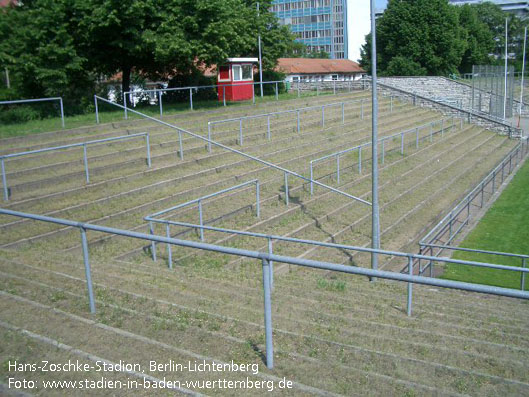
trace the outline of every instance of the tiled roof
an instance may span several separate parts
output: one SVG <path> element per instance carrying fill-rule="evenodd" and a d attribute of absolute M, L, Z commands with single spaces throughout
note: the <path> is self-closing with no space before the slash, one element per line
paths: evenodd
<path fill-rule="evenodd" d="M 344 59 L 323 59 L 301 58 L 279 58 L 278 61 L 277 69 L 288 74 L 317 74 L 340 73 L 365 73 L 365 71 L 360 67 L 358 63 Z"/>

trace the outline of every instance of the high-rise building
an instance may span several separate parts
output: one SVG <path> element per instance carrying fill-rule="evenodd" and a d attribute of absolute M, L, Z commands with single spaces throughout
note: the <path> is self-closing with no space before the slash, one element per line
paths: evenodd
<path fill-rule="evenodd" d="M 297 36 L 297 40 L 307 45 L 310 51 L 315 52 L 325 51 L 330 54 L 332 59 L 344 59 L 348 57 L 347 14 L 347 0 L 306 0 L 302 1 L 280 0 L 274 0 L 270 10 L 276 14 L 281 24 L 290 25 L 292 32 Z"/>

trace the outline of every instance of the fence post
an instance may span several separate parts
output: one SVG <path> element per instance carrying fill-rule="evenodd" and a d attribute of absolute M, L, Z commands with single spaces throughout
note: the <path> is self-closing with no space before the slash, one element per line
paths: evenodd
<path fill-rule="evenodd" d="M 337 184 L 340 184 L 340 157 L 341 156 L 337 155 Z"/>
<path fill-rule="evenodd" d="M 201 227 L 200 230 L 200 237 L 201 241 L 204 241 L 203 219 L 202 201 L 198 200 L 199 219 L 199 223 Z"/>
<path fill-rule="evenodd" d="M 269 142 L 271 139 L 270 121 L 270 115 L 268 115 L 267 118 L 267 138 Z"/>
<path fill-rule="evenodd" d="M 60 99 L 59 97 L 60 105 L 60 110 L 61 116 L 62 128 L 66 128 L 65 127 L 64 110 L 62 96 Z"/>
<path fill-rule="evenodd" d="M 99 115 L 98 108 L 97 97 L 98 96 L 94 95 L 95 106 L 96 120 L 96 124 L 99 124 L 100 120 L 99 119 Z"/>
<path fill-rule="evenodd" d="M 124 93 L 123 100 L 124 112 L 125 120 L 129 119 L 128 118 L 127 103 L 127 94 Z"/>
<path fill-rule="evenodd" d="M 342 124 L 345 125 L 345 111 L 344 106 L 345 108 L 345 104 L 343 101 L 341 105 L 342 109 Z"/>
<path fill-rule="evenodd" d="M 182 141 L 182 134 L 180 130 L 178 131 L 179 137 L 179 151 L 180 159 L 183 160 L 184 160 L 183 144 Z"/>
<path fill-rule="evenodd" d="M 288 178 L 288 174 L 286 171 L 284 174 L 285 196 L 285 202 L 288 207 L 289 204 L 289 195 Z"/>
<path fill-rule="evenodd" d="M 171 244 L 167 243 L 168 259 L 168 266 L 171 270 L 173 268 L 172 261 L 172 249 Z M 171 238 L 170 231 L 170 224 L 168 223 L 166 223 L 166 236 L 167 238 Z"/>
<path fill-rule="evenodd" d="M 243 141 L 242 124 L 242 117 L 239 121 L 239 145 L 241 146 L 243 145 Z"/>
<path fill-rule="evenodd" d="M 313 193 L 313 162 L 311 159 L 310 164 L 310 194 L 312 197 Z"/>
<path fill-rule="evenodd" d="M 5 168 L 5 163 L 3 158 L 1 158 L 0 161 L 2 177 L 2 181 L 4 194 L 4 201 L 8 201 L 9 199 L 9 191 L 7 185 L 6 175 Z"/>
<path fill-rule="evenodd" d="M 362 146 L 359 146 L 358 151 L 358 166 L 359 174 L 363 173 L 362 172 Z"/>
<path fill-rule="evenodd" d="M 361 120 L 365 119 L 364 118 L 364 101 L 362 98 L 361 103 Z"/>
<path fill-rule="evenodd" d="M 409 281 L 408 286 L 407 309 L 407 315 L 411 317 L 412 311 L 412 303 L 413 283 Z M 410 276 L 413 276 L 413 259 L 410 255 L 408 258 L 408 271 Z"/>
<path fill-rule="evenodd" d="M 162 91 L 158 91 L 158 96 L 160 112 L 160 116 L 162 119 L 163 115 L 163 110 L 162 95 Z"/>
<path fill-rule="evenodd" d="M 273 265 L 273 261 L 270 260 L 269 262 L 270 268 L 270 287 L 273 292 L 274 289 L 274 276 Z M 268 252 L 271 256 L 273 253 L 273 242 L 271 238 L 269 236 L 268 241 Z"/>
<path fill-rule="evenodd" d="M 89 301 L 90 313 L 95 314 L 96 312 L 95 303 L 94 299 L 92 282 L 91 275 L 91 269 L 89 260 L 88 247 L 86 235 L 86 230 L 82 227 L 80 227 L 81 239 L 83 253 L 83 257 L 85 268 L 85 273 L 87 285 Z"/>
<path fill-rule="evenodd" d="M 322 119 L 321 123 L 322 125 L 322 129 L 324 129 L 325 125 L 325 105 L 322 105 Z"/>
<path fill-rule="evenodd" d="M 193 99 L 192 88 L 190 88 L 189 91 L 190 106 L 190 110 L 193 110 Z"/>
<path fill-rule="evenodd" d="M 298 79 L 297 86 L 297 90 L 298 98 L 300 98 L 300 82 Z"/>
<path fill-rule="evenodd" d="M 227 106 L 226 103 L 225 89 L 226 87 L 227 86 L 223 85 L 223 106 L 225 107 Z"/>
<path fill-rule="evenodd" d="M 521 277 L 521 290 L 524 291 L 525 289 L 525 272 L 522 272 Z M 526 258 L 522 258 L 522 268 L 526 269 Z"/>
<path fill-rule="evenodd" d="M 429 265 L 429 277 L 432 278 L 433 278 L 433 274 L 434 274 L 433 270 L 433 266 L 434 264 L 432 260 L 430 260 Z M 430 247 L 430 256 L 433 256 L 433 249 L 434 248 Z"/>
<path fill-rule="evenodd" d="M 495 190 L 495 179 L 496 171 L 493 171 L 492 187 L 492 193 L 490 194 L 494 194 Z"/>
<path fill-rule="evenodd" d="M 297 112 L 297 131 L 299 134 L 300 130 L 300 112 L 299 110 L 295 111 Z"/>
<path fill-rule="evenodd" d="M 156 262 L 157 261 L 156 248 L 156 242 L 152 241 L 151 242 L 151 254 L 152 260 Z M 154 225 L 152 221 L 149 221 L 149 231 L 151 235 L 154 235 Z"/>
<path fill-rule="evenodd" d="M 401 133 L 401 155 L 404 155 L 404 133 Z"/>
<path fill-rule="evenodd" d="M 145 137 L 146 139 L 147 157 L 147 163 L 149 168 L 151 168 L 152 163 L 151 162 L 150 146 L 149 133 L 147 133 Z"/>
<path fill-rule="evenodd" d="M 480 208 L 483 208 L 484 202 L 484 182 L 482 182 L 481 187 L 481 201 Z"/>
<path fill-rule="evenodd" d="M 256 182 L 256 214 L 257 218 L 260 218 L 260 185 L 258 179 Z"/>
<path fill-rule="evenodd" d="M 211 153 L 211 122 L 208 121 L 208 152 Z"/>
<path fill-rule="evenodd" d="M 270 265 L 268 260 L 263 258 L 262 261 L 263 279 L 264 301 L 264 314 L 265 330 L 266 352 L 266 364 L 267 368 L 272 369 L 273 367 L 273 350 L 272 327 L 271 293 L 270 278 Z"/>
<path fill-rule="evenodd" d="M 278 95 L 278 84 L 276 81 L 275 86 L 276 101 L 277 101 L 279 100 Z"/>
<path fill-rule="evenodd" d="M 88 166 L 87 153 L 87 147 L 86 143 L 84 144 L 83 145 L 83 154 L 85 170 L 86 183 L 88 184 L 90 182 Z"/>

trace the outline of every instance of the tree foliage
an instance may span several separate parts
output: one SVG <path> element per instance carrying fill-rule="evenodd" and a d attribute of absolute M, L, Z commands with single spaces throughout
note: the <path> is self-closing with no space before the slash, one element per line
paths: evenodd
<path fill-rule="evenodd" d="M 257 34 L 262 35 L 263 51 L 263 65 L 265 69 L 273 69 L 279 57 L 287 53 L 294 43 L 294 38 L 287 27 L 279 25 L 274 15 L 268 11 L 272 0 L 261 1 L 261 9 L 258 17 L 255 1 L 246 0 L 27 0 L 20 6 L 0 13 L 0 32 L 3 38 L 0 44 L 0 66 L 9 66 L 18 92 L 21 96 L 58 95 L 74 97 L 81 91 L 87 94 L 93 92 L 94 76 L 110 76 L 118 72 L 122 74 L 122 91 L 129 91 L 131 73 L 136 72 L 154 78 L 177 74 L 193 74 L 198 64 L 208 66 L 224 62 L 228 57 L 247 56 L 257 56 Z"/>
<path fill-rule="evenodd" d="M 489 2 L 472 5 L 455 6 L 449 4 L 447 0 L 390 0 L 386 11 L 377 21 L 377 44 L 378 68 L 381 75 L 444 75 L 456 72 L 465 73 L 470 72 L 473 65 L 501 62 L 505 45 L 505 18 L 509 18 L 509 52 L 515 54 L 518 61 L 522 57 L 523 21 L 514 14 L 503 12 L 499 6 Z M 371 70 L 371 37 L 369 33 L 361 50 L 361 64 L 367 71 Z"/>

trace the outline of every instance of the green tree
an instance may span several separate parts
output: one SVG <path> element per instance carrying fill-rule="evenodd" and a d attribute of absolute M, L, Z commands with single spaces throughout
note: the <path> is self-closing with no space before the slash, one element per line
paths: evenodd
<path fill-rule="evenodd" d="M 473 65 L 487 64 L 491 62 L 490 55 L 495 49 L 495 42 L 493 33 L 485 22 L 479 17 L 479 8 L 471 5 L 464 5 L 458 8 L 460 24 L 464 32 L 466 43 L 467 41 L 466 49 L 463 55 L 461 63 L 458 68 L 461 73 L 471 73 Z"/>
<path fill-rule="evenodd" d="M 389 0 L 387 9 L 377 21 L 377 45 L 378 65 L 381 75 L 387 74 L 415 73 L 434 75 L 443 75 L 455 72 L 460 64 L 466 45 L 463 32 L 459 24 L 458 13 L 454 6 L 449 5 L 448 0 Z M 361 65 L 369 71 L 371 52 L 369 37 L 367 44 L 363 46 L 361 54 Z M 397 69 L 398 65 L 406 68 L 401 72 Z"/>

